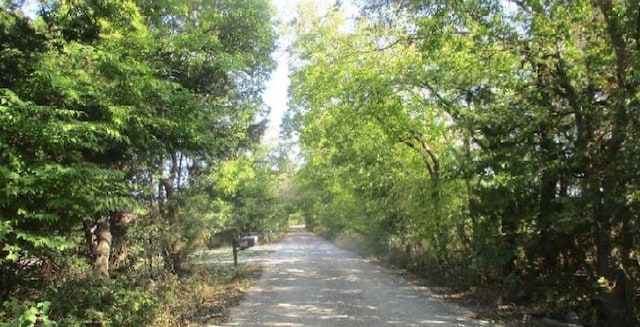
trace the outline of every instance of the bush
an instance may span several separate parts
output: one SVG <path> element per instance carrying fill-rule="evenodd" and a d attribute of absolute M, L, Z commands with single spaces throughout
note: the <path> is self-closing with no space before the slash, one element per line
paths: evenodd
<path fill-rule="evenodd" d="M 87 323 L 94 323 L 99 325 L 118 326 L 143 326 L 152 320 L 158 309 L 159 305 L 150 292 L 144 286 L 124 278 L 109 279 L 100 277 L 94 277 L 82 280 L 71 280 L 64 284 L 57 290 L 50 295 L 52 302 L 52 312 L 60 317 L 63 325 L 83 325 Z"/>
<path fill-rule="evenodd" d="M 49 310 L 52 302 L 47 301 L 35 303 L 29 301 L 22 303 L 15 300 L 11 300 L 3 302 L 3 308 L 8 312 L 0 311 L 0 326 L 5 327 L 28 327 L 32 326 L 47 327 L 56 326 L 56 323 L 49 318 Z"/>

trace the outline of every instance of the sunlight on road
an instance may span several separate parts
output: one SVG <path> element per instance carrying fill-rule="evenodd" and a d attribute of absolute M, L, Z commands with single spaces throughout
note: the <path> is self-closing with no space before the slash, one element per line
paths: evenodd
<path fill-rule="evenodd" d="M 231 311 L 232 321 L 224 326 L 443 326 L 496 326 L 490 322 L 473 319 L 473 314 L 457 306 L 432 297 L 427 288 L 412 286 L 399 277 L 358 257 L 351 252 L 339 249 L 330 243 L 314 235 L 304 231 L 304 226 L 291 227 L 289 236 L 280 243 L 263 248 L 271 253 L 258 259 L 266 266 L 264 275 L 242 303 Z"/>

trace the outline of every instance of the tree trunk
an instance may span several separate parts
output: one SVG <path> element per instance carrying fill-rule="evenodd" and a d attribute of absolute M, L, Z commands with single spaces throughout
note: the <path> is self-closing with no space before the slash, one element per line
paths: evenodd
<path fill-rule="evenodd" d="M 86 256 L 90 262 L 94 262 L 95 260 L 96 247 L 95 236 L 94 231 L 95 225 L 94 223 L 84 222 L 83 224 L 83 228 L 86 245 Z"/>
<path fill-rule="evenodd" d="M 552 217 L 555 211 L 554 205 L 556 186 L 556 175 L 550 170 L 549 165 L 543 168 L 541 173 L 539 195 L 540 193 L 538 212 L 538 223 L 540 230 L 540 235 L 538 248 L 543 256 L 543 268 L 545 272 L 551 273 L 556 269 L 558 256 L 561 251 L 553 234 L 552 227 Z M 549 136 L 548 129 L 546 126 L 542 126 L 540 132 L 540 146 L 543 157 L 553 161 L 553 143 Z"/>
<path fill-rule="evenodd" d="M 174 186 L 178 179 L 179 167 L 180 163 L 178 159 L 178 154 L 174 153 L 170 156 L 172 165 L 170 171 L 170 176 L 162 180 L 163 187 L 166 195 L 166 203 L 165 218 L 170 227 L 170 233 L 165 235 L 164 250 L 163 252 L 165 256 L 164 260 L 165 264 L 165 268 L 174 273 L 180 274 L 186 271 L 187 251 L 181 238 L 180 231 L 181 227 L 179 223 L 179 207 L 175 197 L 175 191 L 178 189 Z"/>
<path fill-rule="evenodd" d="M 100 275 L 109 277 L 109 260 L 111 248 L 112 238 L 109 221 L 107 217 L 102 216 L 98 218 L 95 231 L 96 241 L 94 265 L 94 272 Z"/>
<path fill-rule="evenodd" d="M 613 111 L 610 132 L 611 138 L 607 141 L 604 159 L 606 164 L 602 166 L 604 199 L 602 220 L 597 220 L 600 224 L 599 244 L 605 247 L 598 249 L 598 259 L 604 259 L 605 251 L 609 251 L 609 262 L 597 264 L 605 270 L 605 274 L 601 274 L 614 284 L 604 306 L 607 323 L 614 325 L 627 324 L 635 318 L 636 290 L 631 274 L 634 266 L 629 258 L 634 239 L 624 229 L 630 227 L 631 215 L 627 201 L 624 197 L 626 189 L 625 185 L 632 174 L 629 164 L 635 163 L 635 158 L 627 156 L 624 145 L 630 143 L 629 132 L 631 117 L 636 116 L 631 110 L 636 109 L 640 105 L 636 99 L 638 88 L 637 79 L 631 72 L 638 69 L 636 61 L 631 60 L 635 55 L 631 50 L 632 45 L 640 40 L 632 39 L 635 34 L 629 33 L 629 28 L 625 20 L 625 15 L 616 10 L 616 3 L 610 0 L 602 0 L 597 3 L 606 23 L 609 41 L 615 55 L 615 82 L 611 93 L 616 96 L 610 104 Z M 633 26 L 633 30 L 637 31 L 637 26 Z"/>
<path fill-rule="evenodd" d="M 110 228 L 112 235 L 112 246 L 110 262 L 111 268 L 113 270 L 121 269 L 126 262 L 127 254 L 128 256 L 128 249 L 125 241 L 128 225 L 127 227 L 131 215 L 123 211 L 119 211 L 110 213 Z"/>
<path fill-rule="evenodd" d="M 621 253 L 623 269 L 619 271 L 624 282 L 621 294 L 624 298 L 624 300 L 628 317 L 636 317 L 637 311 L 636 305 L 638 296 L 637 291 L 637 282 L 640 278 L 640 266 L 637 260 L 635 260 L 633 252 L 634 239 L 632 230 L 634 230 L 633 222 L 631 220 L 623 224 L 621 232 L 622 234 L 622 249 Z"/>
<path fill-rule="evenodd" d="M 516 268 L 515 264 L 516 256 L 514 249 L 518 249 L 518 243 L 519 215 L 517 204 L 510 200 L 510 203 L 506 206 L 501 214 L 501 229 L 504 234 L 504 240 L 508 247 L 513 252 L 502 266 L 502 271 L 503 277 L 512 273 Z"/>

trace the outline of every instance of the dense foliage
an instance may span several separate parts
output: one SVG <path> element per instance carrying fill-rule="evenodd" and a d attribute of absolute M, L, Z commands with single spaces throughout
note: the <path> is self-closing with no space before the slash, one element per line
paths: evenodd
<path fill-rule="evenodd" d="M 0 240 L 0 303 L 5 303 L 0 319 L 16 325 L 51 324 L 47 317 L 67 323 L 110 321 L 111 325 L 141 326 L 150 321 L 158 302 L 148 291 L 145 280 L 165 274 L 183 275 L 189 271 L 188 255 L 208 244 L 215 235 L 275 229 L 283 225 L 276 214 L 277 175 L 258 146 L 265 122 L 256 123 L 265 110 L 260 95 L 274 63 L 271 57 L 276 37 L 272 19 L 272 9 L 267 0 L 175 1 L 116 0 L 86 1 L 39 1 L 37 11 L 25 14 L 22 1 L 3 1 L 0 10 Z"/>
<path fill-rule="evenodd" d="M 305 213 L 307 225 L 324 229 L 329 235 L 356 233 L 366 236 L 379 251 L 389 251 L 408 260 L 404 263 L 416 271 L 445 273 L 450 278 L 466 277 L 474 284 L 499 284 L 509 302 L 546 301 L 549 311 L 575 310 L 586 325 L 632 326 L 638 323 L 640 282 L 640 233 L 638 229 L 640 174 L 640 100 L 639 5 L 637 1 L 589 0 L 557 1 L 410 1 L 364 1 L 362 16 L 346 20 L 337 5 L 320 18 L 315 7 L 304 4 L 294 25 L 296 33 L 289 119 L 286 124 L 291 134 L 299 134 L 303 164 L 296 178 L 298 205 Z"/>

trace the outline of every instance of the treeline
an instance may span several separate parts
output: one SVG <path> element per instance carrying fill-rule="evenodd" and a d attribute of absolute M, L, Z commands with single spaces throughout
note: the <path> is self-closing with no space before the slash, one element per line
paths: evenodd
<path fill-rule="evenodd" d="M 305 213 L 308 226 L 322 229 L 329 235 L 360 234 L 380 253 L 391 253 L 414 272 L 438 273 L 465 285 L 496 285 L 505 291 L 504 300 L 521 304 L 546 302 L 547 315 L 574 310 L 584 324 L 592 326 L 630 326 L 639 324 L 640 261 L 640 233 L 638 226 L 640 207 L 640 52 L 639 7 L 638 1 L 365 1 L 359 17 L 346 19 L 337 5 L 320 18 L 311 4 L 304 5 L 294 25 L 297 35 L 293 48 L 294 60 L 288 130 L 300 140 L 303 164 L 296 177 L 298 204 Z"/>
<path fill-rule="evenodd" d="M 150 1 L 3 1 L 0 13 L 0 299 L 0 319 L 11 326 L 48 325 L 57 320 L 65 325 L 86 323 L 141 326 L 152 320 L 159 300 L 145 285 L 162 275 L 186 276 L 190 270 L 188 255 L 214 241 L 215 236 L 267 230 L 277 231 L 286 227 L 276 200 L 280 180 L 267 152 L 258 146 L 267 122 L 256 123 L 264 113 L 261 93 L 274 63 L 271 57 L 276 38 L 270 5 L 267 0 L 176 1 L 172 0 Z"/>

